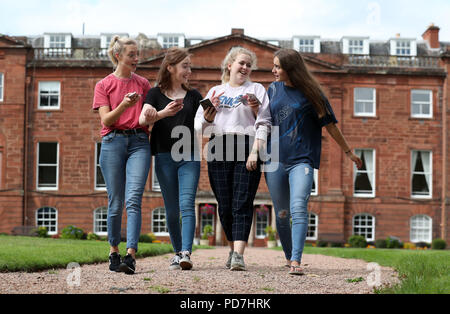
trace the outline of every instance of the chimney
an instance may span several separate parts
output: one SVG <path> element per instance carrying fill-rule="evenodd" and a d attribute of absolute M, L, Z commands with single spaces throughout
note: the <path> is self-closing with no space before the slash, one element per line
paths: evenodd
<path fill-rule="evenodd" d="M 440 28 L 436 26 L 432 23 L 424 33 L 423 32 L 422 38 L 428 42 L 431 49 L 436 49 L 440 48 L 439 37 L 439 32 Z"/>
<path fill-rule="evenodd" d="M 234 35 L 244 35 L 244 29 L 242 28 L 232 28 L 231 34 Z"/>

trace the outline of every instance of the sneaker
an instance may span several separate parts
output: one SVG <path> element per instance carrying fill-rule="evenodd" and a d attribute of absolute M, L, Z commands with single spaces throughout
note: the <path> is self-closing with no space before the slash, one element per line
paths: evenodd
<path fill-rule="evenodd" d="M 191 260 L 190 259 L 190 253 L 189 251 L 185 251 L 181 253 L 181 258 L 179 264 L 182 270 L 189 270 L 192 268 L 193 264 Z"/>
<path fill-rule="evenodd" d="M 229 254 L 226 264 L 226 268 L 230 269 L 231 265 L 232 257 L 234 252 L 232 251 L 230 251 Z"/>
<path fill-rule="evenodd" d="M 135 260 L 130 254 L 127 254 L 122 261 L 122 262 L 119 267 L 120 271 L 124 272 L 127 274 L 134 274 L 135 272 L 136 261 Z"/>
<path fill-rule="evenodd" d="M 109 258 L 109 267 L 110 271 L 120 272 L 119 268 L 121 261 L 121 255 L 116 252 L 112 252 L 114 253 L 110 253 Z"/>
<path fill-rule="evenodd" d="M 169 269 L 172 270 L 177 270 L 181 269 L 180 263 L 180 259 L 181 259 L 180 253 L 177 253 L 170 261 L 171 265 L 170 263 Z"/>
<path fill-rule="evenodd" d="M 240 254 L 236 252 L 234 252 L 232 257 L 230 269 L 232 271 L 245 271 L 246 269 L 244 261 L 243 255 Z"/>

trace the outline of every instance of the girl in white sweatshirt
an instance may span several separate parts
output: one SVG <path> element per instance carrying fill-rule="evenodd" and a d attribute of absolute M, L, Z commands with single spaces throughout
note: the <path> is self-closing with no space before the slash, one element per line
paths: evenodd
<path fill-rule="evenodd" d="M 254 53 L 242 47 L 233 47 L 228 53 L 222 64 L 222 85 L 211 88 L 206 97 L 210 99 L 214 106 L 204 110 L 200 106 L 196 116 L 196 128 L 203 130 L 203 136 L 210 137 L 208 152 L 208 172 L 211 186 L 219 205 L 218 209 L 221 222 L 231 249 L 226 266 L 232 270 L 246 270 L 243 255 L 249 235 L 253 217 L 253 203 L 261 176 L 260 165 L 258 158 L 258 149 L 264 145 L 271 127 L 271 119 L 269 105 L 269 100 L 263 85 L 250 81 L 250 75 L 256 64 L 256 57 Z"/>

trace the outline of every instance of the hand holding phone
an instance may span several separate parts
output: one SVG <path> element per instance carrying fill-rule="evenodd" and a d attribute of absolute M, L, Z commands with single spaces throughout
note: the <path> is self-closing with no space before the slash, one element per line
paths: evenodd
<path fill-rule="evenodd" d="M 200 101 L 200 105 L 202 106 L 204 111 L 205 111 L 209 108 L 211 107 L 215 108 L 210 99 L 206 98 Z"/>

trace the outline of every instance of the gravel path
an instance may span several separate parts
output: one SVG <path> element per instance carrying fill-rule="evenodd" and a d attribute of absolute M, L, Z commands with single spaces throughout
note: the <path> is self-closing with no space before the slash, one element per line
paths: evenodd
<path fill-rule="evenodd" d="M 118 293 L 139 294 L 154 294 L 163 293 L 186 294 L 310 294 L 364 294 L 373 293 L 373 287 L 368 285 L 377 278 L 382 286 L 398 283 L 398 277 L 395 271 L 387 267 L 371 268 L 366 261 L 307 254 L 303 255 L 304 276 L 288 276 L 288 268 L 283 266 L 285 261 L 283 252 L 262 248 L 247 248 L 244 256 L 248 271 L 244 272 L 233 272 L 225 268 L 224 264 L 228 256 L 229 249 L 225 247 L 218 247 L 214 249 L 195 250 L 192 256 L 194 267 L 191 271 L 169 271 L 168 267 L 171 254 L 137 260 L 136 275 L 131 275 L 109 272 L 107 263 L 88 265 L 72 269 L 59 269 L 33 273 L 0 273 L 0 294 L 18 293 L 35 294 L 65 293 L 74 294 L 95 294 L 99 293 L 114 294 Z M 354 282 L 347 282 L 355 278 Z"/>

